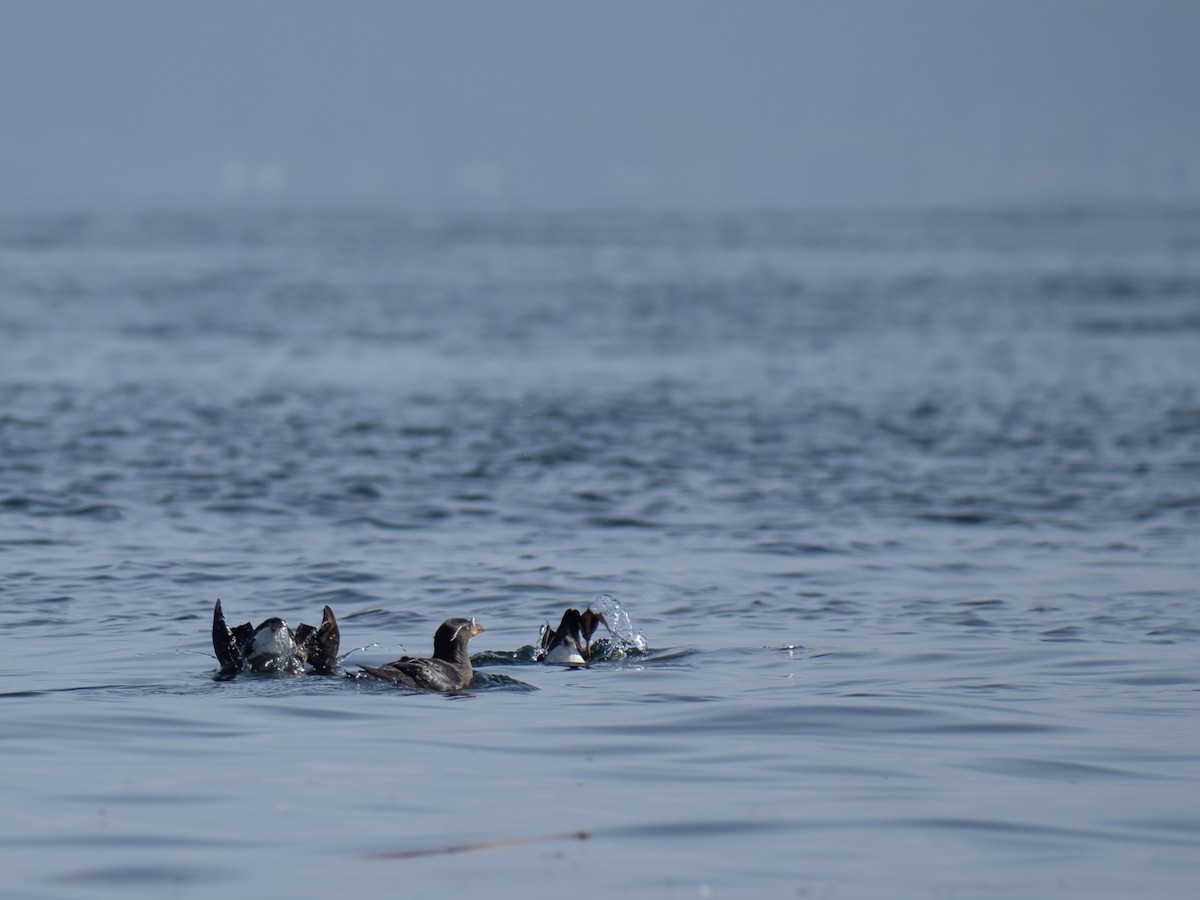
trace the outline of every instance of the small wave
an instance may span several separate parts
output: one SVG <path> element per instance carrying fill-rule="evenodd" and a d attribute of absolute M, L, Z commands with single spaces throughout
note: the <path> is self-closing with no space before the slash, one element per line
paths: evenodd
<path fill-rule="evenodd" d="M 208 867 L 177 865 L 170 866 L 138 865 L 122 865 L 78 869 L 66 871 L 54 879 L 59 883 L 122 888 L 130 890 L 151 888 L 166 891 L 177 890 L 180 885 L 191 885 L 222 880 L 227 876 Z M 133 843 L 152 843 L 144 838 L 136 840 L 125 837 L 121 839 L 123 846 Z M 170 842 L 184 846 L 184 841 Z"/>
<path fill-rule="evenodd" d="M 492 691 L 499 690 L 521 692 L 529 692 L 539 690 L 536 686 L 527 683 L 503 674 L 486 672 L 474 672 L 470 687 L 471 691 Z"/>
<path fill-rule="evenodd" d="M 971 526 L 983 525 L 993 521 L 994 517 L 986 514 L 970 512 L 954 513 L 940 513 L 933 512 L 921 514 L 917 517 L 921 520 L 932 523 Z"/>
<path fill-rule="evenodd" d="M 418 613 L 407 610 L 398 611 L 377 606 L 372 606 L 362 609 L 339 613 L 338 617 L 339 621 L 349 621 L 368 622 L 382 626 L 401 626 L 423 622 L 425 617 Z"/>
<path fill-rule="evenodd" d="M 510 651 L 491 650 L 479 652 L 471 655 L 472 666 L 521 665 L 536 664 L 539 660 L 539 649 L 533 645 L 524 645 L 516 650 Z"/>
<path fill-rule="evenodd" d="M 355 603 L 368 603 L 377 602 L 379 598 L 374 595 L 351 588 L 335 588 L 323 591 L 319 591 L 311 595 L 311 600 L 317 604 L 333 606 Z"/>
<path fill-rule="evenodd" d="M 373 573 L 361 571 L 334 564 L 324 563 L 311 566 L 305 574 L 298 576 L 298 580 L 307 583 L 319 584 L 334 583 L 360 583 L 377 581 L 381 580 L 381 576 Z"/>
<path fill-rule="evenodd" d="M 1071 642 L 1077 641 L 1081 642 L 1086 639 L 1084 631 L 1076 626 L 1063 626 L 1056 628 L 1047 630 L 1040 632 L 1041 639 L 1048 641 Z"/>
<path fill-rule="evenodd" d="M 801 555 L 822 555 L 835 554 L 840 555 L 852 552 L 846 548 L 813 543 L 786 541 L 764 541 L 754 545 L 757 550 L 765 553 L 781 555 L 789 557 Z"/>
<path fill-rule="evenodd" d="M 86 504 L 61 510 L 58 514 L 67 516 L 94 519 L 99 521 L 112 522 L 120 520 L 125 516 L 119 507 L 109 504 Z"/>
<path fill-rule="evenodd" d="M 595 526 L 603 528 L 620 528 L 651 529 L 660 527 L 659 523 L 649 520 L 628 516 L 603 516 L 589 518 L 589 523 Z"/>
<path fill-rule="evenodd" d="M 1155 318 L 1145 317 L 1133 317 L 1125 319 L 1090 319 L 1079 323 L 1078 327 L 1082 332 L 1105 335 L 1168 334 L 1181 332 L 1200 331 L 1200 315 L 1182 315 L 1184 316 Z"/>
<path fill-rule="evenodd" d="M 366 527 L 384 530 L 400 530 L 409 531 L 420 527 L 418 524 L 388 520 L 375 516 L 355 516 L 336 521 L 337 526 Z"/>
<path fill-rule="evenodd" d="M 207 512 L 216 513 L 224 515 L 238 515 L 251 514 L 273 516 L 287 516 L 290 511 L 283 507 L 271 505 L 226 500 L 205 505 L 203 509 Z"/>
<path fill-rule="evenodd" d="M 117 505 L 103 503 L 75 504 L 54 498 L 29 496 L 24 494 L 11 494 L 0 500 L 0 509 L 26 513 L 33 516 L 45 517 L 60 516 L 95 519 L 99 521 L 117 521 L 123 518 L 123 512 Z"/>
<path fill-rule="evenodd" d="M 1023 758 L 1000 758 L 969 764 L 968 768 L 990 773 L 1021 778 L 1075 783 L 1081 781 L 1141 779 L 1155 779 L 1163 777 L 1155 774 L 1075 761 Z"/>

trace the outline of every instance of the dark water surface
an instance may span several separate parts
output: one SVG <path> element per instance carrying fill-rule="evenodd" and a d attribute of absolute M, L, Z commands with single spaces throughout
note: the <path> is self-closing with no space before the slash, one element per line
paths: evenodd
<path fill-rule="evenodd" d="M 0 217 L 0 883 L 5 897 L 643 896 L 648 897 L 1195 897 L 1200 876 L 1200 214 L 510 215 L 256 213 Z M 428 651 L 435 626 L 448 615 L 475 615 L 487 628 L 472 650 L 511 650 L 534 641 L 541 622 L 605 592 L 620 598 L 650 653 L 581 670 L 490 664 L 470 697 L 423 696 L 338 678 L 211 680 L 210 614 L 219 596 L 232 622 L 276 616 L 316 623 L 324 603 L 337 612 L 349 665 Z M 371 855 L 582 831 L 590 835 L 402 859 Z"/>

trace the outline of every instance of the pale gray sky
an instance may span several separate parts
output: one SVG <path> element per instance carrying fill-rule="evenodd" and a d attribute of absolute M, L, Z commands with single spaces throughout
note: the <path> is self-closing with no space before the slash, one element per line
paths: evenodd
<path fill-rule="evenodd" d="M 842 207 L 1200 202 L 1200 3 L 1195 0 L 728 0 L 470 0 L 415 2 L 404 0 L 0 0 L 0 209 L 250 202 L 549 207 Z"/>

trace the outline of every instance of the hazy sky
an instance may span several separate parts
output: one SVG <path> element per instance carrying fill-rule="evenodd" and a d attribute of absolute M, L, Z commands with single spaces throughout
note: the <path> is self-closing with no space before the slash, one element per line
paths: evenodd
<path fill-rule="evenodd" d="M 798 207 L 1177 202 L 1200 201 L 1200 0 L 728 0 L 429 0 L 105 0 L 0 0 L 0 208 L 251 202 L 553 207 Z"/>

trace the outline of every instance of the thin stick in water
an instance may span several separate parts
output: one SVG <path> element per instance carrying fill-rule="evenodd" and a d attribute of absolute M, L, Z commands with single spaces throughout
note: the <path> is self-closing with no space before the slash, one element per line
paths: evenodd
<path fill-rule="evenodd" d="M 500 838 L 464 844 L 452 845 L 439 847 L 388 851 L 366 854 L 361 858 L 374 860 L 395 859 L 408 859 L 497 849 L 533 843 L 563 840 L 585 840 L 591 837 L 590 832 L 582 830 L 534 836 Z"/>

